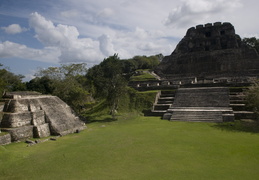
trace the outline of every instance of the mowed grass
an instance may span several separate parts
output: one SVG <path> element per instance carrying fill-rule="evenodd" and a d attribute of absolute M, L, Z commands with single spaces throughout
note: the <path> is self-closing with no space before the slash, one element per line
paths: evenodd
<path fill-rule="evenodd" d="M 16 143 L 4 146 L 0 146 L 0 179 L 75 179 L 98 180 L 156 180 L 189 179 L 193 180 L 210 179 L 224 179 L 229 180 L 258 179 L 259 175 L 259 135 L 256 133 L 238 132 L 223 130 L 211 123 L 169 122 L 156 117 L 139 117 L 123 120 L 122 116 L 120 120 L 111 122 L 97 122 L 89 124 L 87 129 L 77 134 L 68 135 L 58 139 L 57 141 L 50 141 L 29 147 L 24 143 Z"/>

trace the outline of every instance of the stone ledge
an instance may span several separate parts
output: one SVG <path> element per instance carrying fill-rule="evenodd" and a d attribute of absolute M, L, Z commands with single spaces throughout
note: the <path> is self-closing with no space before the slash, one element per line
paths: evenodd
<path fill-rule="evenodd" d="M 10 133 L 11 137 L 11 141 L 13 142 L 14 141 L 25 140 L 25 139 L 33 137 L 33 126 L 31 125 L 32 126 L 27 126 L 16 128 L 4 128 L 0 129 L 4 132 L 6 132 Z"/>

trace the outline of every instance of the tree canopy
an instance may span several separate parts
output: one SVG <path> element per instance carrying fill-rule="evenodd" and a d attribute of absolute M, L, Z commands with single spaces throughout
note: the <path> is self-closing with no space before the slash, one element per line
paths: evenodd
<path fill-rule="evenodd" d="M 84 76 L 87 71 L 85 62 L 80 64 L 76 64 L 62 65 L 59 67 L 50 67 L 46 69 L 42 69 L 37 73 L 35 78 L 28 82 L 27 85 L 28 90 L 38 91 L 44 94 L 50 94 L 55 95 L 59 97 L 64 101 L 70 105 L 73 109 L 78 110 L 91 100 L 91 97 L 85 84 Z"/>
<path fill-rule="evenodd" d="M 0 64 L 0 91 L 1 95 L 6 91 L 19 91 L 26 90 L 26 86 L 25 85 L 22 81 L 22 79 L 25 77 L 22 75 L 16 75 L 8 70 L 8 68 L 4 68 L 2 64 Z"/>
<path fill-rule="evenodd" d="M 244 38 L 243 41 L 244 43 L 251 47 L 256 49 L 259 54 L 259 39 L 255 38 L 257 37 L 252 37 L 250 38 Z"/>

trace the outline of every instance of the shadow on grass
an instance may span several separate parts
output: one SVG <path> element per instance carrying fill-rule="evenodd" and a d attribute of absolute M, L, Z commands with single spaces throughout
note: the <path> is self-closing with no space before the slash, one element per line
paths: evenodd
<path fill-rule="evenodd" d="M 250 120 L 248 121 L 238 120 L 234 122 L 219 123 L 215 125 L 213 125 L 211 126 L 222 130 L 237 132 L 242 132 L 255 133 L 259 133 L 259 122 L 257 121 Z"/>
<path fill-rule="evenodd" d="M 98 122 L 96 123 L 104 123 L 116 121 L 118 120 L 115 118 L 109 117 L 105 117 L 105 118 L 101 116 L 88 116 L 87 118 L 86 116 L 84 121 L 86 124 Z"/>

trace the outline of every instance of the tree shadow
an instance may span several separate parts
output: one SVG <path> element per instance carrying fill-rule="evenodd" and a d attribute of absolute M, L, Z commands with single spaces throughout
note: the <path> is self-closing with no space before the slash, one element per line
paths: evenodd
<path fill-rule="evenodd" d="M 104 117 L 106 118 L 99 116 L 87 116 L 89 117 L 84 117 L 84 121 L 86 124 L 95 123 L 105 123 L 117 121 L 117 118 L 109 117 Z"/>
<path fill-rule="evenodd" d="M 258 121 L 250 120 L 237 120 L 233 122 L 219 123 L 215 125 L 212 125 L 212 127 L 220 129 L 226 131 L 238 132 L 242 132 L 255 133 L 259 133 L 259 123 Z"/>

